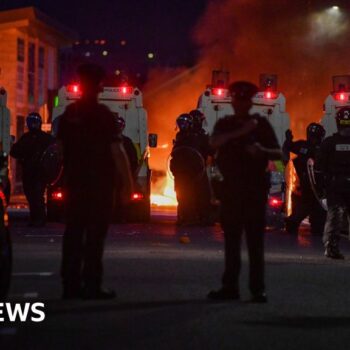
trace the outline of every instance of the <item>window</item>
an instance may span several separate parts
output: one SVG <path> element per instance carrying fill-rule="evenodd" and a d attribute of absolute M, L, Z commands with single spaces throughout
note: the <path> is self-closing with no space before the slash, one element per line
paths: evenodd
<path fill-rule="evenodd" d="M 39 68 L 44 68 L 45 66 L 45 51 L 44 47 L 39 47 L 39 53 L 38 62 Z"/>
<path fill-rule="evenodd" d="M 35 44 L 30 42 L 28 50 L 28 97 L 29 103 L 33 104 L 35 101 Z"/>
<path fill-rule="evenodd" d="M 17 60 L 20 62 L 24 62 L 25 60 L 25 41 L 22 39 L 18 38 L 17 41 Z"/>
<path fill-rule="evenodd" d="M 45 84 L 44 77 L 45 57 L 45 51 L 44 47 L 39 47 L 38 56 L 38 75 L 37 73 L 38 81 L 38 103 L 40 106 L 44 104 L 45 98 Z"/>

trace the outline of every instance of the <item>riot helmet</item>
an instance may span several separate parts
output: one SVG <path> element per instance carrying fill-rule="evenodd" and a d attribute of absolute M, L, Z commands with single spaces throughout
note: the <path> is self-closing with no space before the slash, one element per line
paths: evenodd
<path fill-rule="evenodd" d="M 177 118 L 176 122 L 177 126 L 180 131 L 189 131 L 192 126 L 192 116 L 189 114 L 184 113 L 186 114 L 182 114 Z"/>
<path fill-rule="evenodd" d="M 325 136 L 326 132 L 324 128 L 321 124 L 316 123 L 312 123 L 310 124 L 309 124 L 306 131 L 307 135 L 307 140 L 314 140 L 318 142 L 321 142 Z"/>
<path fill-rule="evenodd" d="M 29 130 L 30 131 L 34 131 L 41 130 L 42 123 L 42 119 L 39 113 L 35 112 L 31 112 L 33 113 L 29 113 L 26 119 L 26 123 Z"/>
<path fill-rule="evenodd" d="M 336 117 L 336 121 L 338 129 L 349 128 L 350 126 L 350 107 L 343 107 L 337 112 Z"/>
<path fill-rule="evenodd" d="M 199 131 L 202 129 L 205 118 L 204 114 L 200 111 L 200 110 L 197 109 L 193 110 L 189 113 L 192 118 L 192 127 L 194 131 Z"/>

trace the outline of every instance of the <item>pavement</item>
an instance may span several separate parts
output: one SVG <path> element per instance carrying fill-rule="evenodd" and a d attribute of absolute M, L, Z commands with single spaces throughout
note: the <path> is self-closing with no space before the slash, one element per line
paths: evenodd
<path fill-rule="evenodd" d="M 116 290 L 117 298 L 111 301 L 62 301 L 59 273 L 60 255 L 63 225 L 53 223 L 42 229 L 28 229 L 25 223 L 26 214 L 24 210 L 12 211 L 11 230 L 14 247 L 13 283 L 10 292 L 9 302 L 45 302 L 46 319 L 41 323 L 28 322 L 0 324 L 0 336 L 5 349 L 220 349 L 284 349 L 347 349 L 350 338 L 349 328 L 350 324 L 350 246 L 348 241 L 342 240 L 341 248 L 347 257 L 346 261 L 333 261 L 324 257 L 320 237 L 312 237 L 305 226 L 297 237 L 291 236 L 282 231 L 269 230 L 266 234 L 266 281 L 269 303 L 261 305 L 243 303 L 249 296 L 247 277 L 248 258 L 244 246 L 241 285 L 242 302 L 209 303 L 205 298 L 209 290 L 219 287 L 223 264 L 223 236 L 219 225 L 209 228 L 194 227 L 188 228 L 177 228 L 174 224 L 174 212 L 154 211 L 152 223 L 146 224 L 111 225 L 106 245 L 105 258 L 105 285 Z"/>

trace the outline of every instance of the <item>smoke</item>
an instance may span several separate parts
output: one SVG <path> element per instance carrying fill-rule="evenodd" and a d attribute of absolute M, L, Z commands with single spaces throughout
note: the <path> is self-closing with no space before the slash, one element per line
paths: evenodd
<path fill-rule="evenodd" d="M 263 0 L 213 0 L 208 3 L 207 9 L 196 25 L 193 31 L 193 39 L 200 51 L 198 63 L 193 69 L 181 68 L 175 69 L 159 68 L 152 71 L 146 89 L 146 104 L 150 117 L 151 130 L 160 134 L 160 144 L 169 144 L 174 134 L 175 120 L 178 115 L 196 107 L 198 98 L 211 80 L 211 70 L 223 68 L 230 71 L 232 80 L 249 80 L 257 83 L 260 73 L 273 73 L 278 75 L 278 88 L 287 97 L 287 109 L 291 117 L 293 131 L 297 137 L 304 137 L 306 125 L 310 122 L 320 120 L 324 100 L 332 89 L 331 76 L 349 73 L 349 47 L 348 43 L 350 31 L 348 19 L 341 9 L 327 8 L 314 11 L 307 7 L 305 0 Z M 164 169 L 167 152 L 154 154 L 153 164 Z"/>
<path fill-rule="evenodd" d="M 345 34 L 348 29 L 348 22 L 345 15 L 336 5 L 332 7 L 327 9 L 313 14 L 310 19 L 311 25 L 311 30 L 309 34 L 309 38 L 312 43 L 319 45 L 323 45 L 325 41 L 336 40 L 341 36 L 339 35 Z"/>

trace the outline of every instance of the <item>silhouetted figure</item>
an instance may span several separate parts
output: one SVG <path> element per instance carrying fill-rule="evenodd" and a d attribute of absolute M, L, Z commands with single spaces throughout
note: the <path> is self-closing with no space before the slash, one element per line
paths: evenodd
<path fill-rule="evenodd" d="M 102 289 L 102 259 L 104 248 L 104 243 L 111 217 L 114 184 L 121 175 L 124 187 L 125 199 L 130 197 L 132 182 L 127 158 L 119 135 L 116 127 L 113 113 L 105 106 L 98 103 L 97 96 L 101 89 L 100 85 L 104 76 L 102 68 L 93 64 L 84 64 L 78 68 L 83 98 L 67 107 L 59 122 L 57 136 L 62 148 L 64 169 L 64 187 L 66 199 L 66 227 L 63 239 L 62 268 L 63 292 L 63 298 L 77 298 L 82 296 L 89 299 L 105 299 L 114 297 L 115 292 Z"/>
<path fill-rule="evenodd" d="M 217 163 L 223 176 L 223 186 L 224 190 L 221 199 L 221 223 L 224 231 L 225 241 L 225 269 L 222 281 L 222 288 L 216 291 L 211 291 L 207 297 L 214 300 L 239 299 L 239 277 L 241 265 L 241 238 L 244 230 L 246 235 L 249 258 L 249 285 L 252 296 L 251 302 L 263 303 L 267 301 L 264 280 L 264 246 L 265 210 L 269 188 L 269 175 L 267 171 L 268 161 L 281 159 L 282 155 L 276 136 L 269 122 L 258 114 L 250 115 L 249 112 L 252 106 L 252 98 L 258 91 L 256 86 L 248 82 L 236 82 L 229 87 L 232 97 L 232 104 L 235 112 L 235 116 L 227 116 L 217 122 L 212 135 L 212 146 L 218 149 Z"/>
<path fill-rule="evenodd" d="M 334 259 L 344 259 L 344 255 L 339 252 L 339 242 L 340 236 L 344 231 L 344 223 L 350 223 L 350 107 L 343 107 L 337 112 L 336 117 L 338 132 L 327 138 L 322 142 L 320 150 L 316 158 L 315 167 L 315 171 L 321 173 L 322 185 L 326 195 L 328 208 L 327 217 L 323 238 L 323 242 L 325 246 L 325 256 Z M 349 226 L 347 224 L 347 230 L 346 234 L 348 235 Z"/>
<path fill-rule="evenodd" d="M 138 174 L 136 173 L 139 167 L 139 164 L 137 152 L 133 142 L 130 138 L 123 134 L 126 124 L 125 120 L 117 113 L 114 113 L 115 121 L 118 134 L 121 139 L 130 164 L 130 169 L 134 183 L 136 183 L 137 176 Z M 121 192 L 123 185 L 121 175 L 120 180 L 117 184 L 115 190 L 115 204 L 113 214 L 113 222 L 125 223 L 128 219 L 129 213 L 128 208 L 124 205 Z"/>
<path fill-rule="evenodd" d="M 286 218 L 286 231 L 292 234 L 297 234 L 301 223 L 308 215 L 310 221 L 312 234 L 317 235 L 322 235 L 324 228 L 326 217 L 326 212 L 321 206 L 313 192 L 308 173 L 308 167 L 307 163 L 309 159 L 315 160 L 316 155 L 319 151 L 321 143 L 325 135 L 325 131 L 322 125 L 315 123 L 311 123 L 307 128 L 307 139 L 303 140 L 293 141 L 293 134 L 289 129 L 286 133 L 286 140 L 283 146 L 284 159 L 289 160 L 289 152 L 296 154 L 297 156 L 293 161 L 294 167 L 299 180 L 299 184 L 292 194 L 292 212 L 290 216 Z"/>
<path fill-rule="evenodd" d="M 42 121 L 41 116 L 37 113 L 30 113 L 26 119 L 26 123 L 29 130 L 12 146 L 10 153 L 11 156 L 19 161 L 22 166 L 23 171 L 22 175 L 23 185 L 23 190 L 29 204 L 30 216 L 29 226 L 40 227 L 44 226 L 46 222 L 45 200 L 44 197 L 46 185 L 45 175 L 43 169 L 42 158 L 45 151 L 54 140 L 52 136 L 46 133 L 41 130 Z"/>
<path fill-rule="evenodd" d="M 198 223 L 198 217 L 196 207 L 196 190 L 198 181 L 202 177 L 205 165 L 203 157 L 197 149 L 195 143 L 195 139 L 191 129 L 192 123 L 192 117 L 188 114 L 181 114 L 176 121 L 179 131 L 176 135 L 171 155 L 170 169 L 174 176 L 174 184 L 178 202 L 177 213 L 177 225 L 192 225 Z"/>
<path fill-rule="evenodd" d="M 123 145 L 126 153 L 128 157 L 129 162 L 132 175 L 133 177 L 137 176 L 136 171 L 138 168 L 139 164 L 137 152 L 133 142 L 129 137 L 123 134 L 124 130 L 126 126 L 126 123 L 124 119 L 116 113 L 114 113 L 117 130 L 122 140 Z"/>
<path fill-rule="evenodd" d="M 210 148 L 209 136 L 206 132 L 203 127 L 203 123 L 205 119 L 204 114 L 200 110 L 196 109 L 191 111 L 190 114 L 192 117 L 192 125 L 191 132 L 193 139 L 194 146 L 201 155 L 203 157 L 205 168 L 201 175 L 196 182 L 196 193 L 195 197 L 196 201 L 196 210 L 198 214 L 199 223 L 202 225 L 209 225 L 213 224 L 212 216 L 211 203 L 211 192 L 210 185 L 206 169 L 207 163 L 210 156 L 213 156 L 213 151 L 211 147 Z"/>

